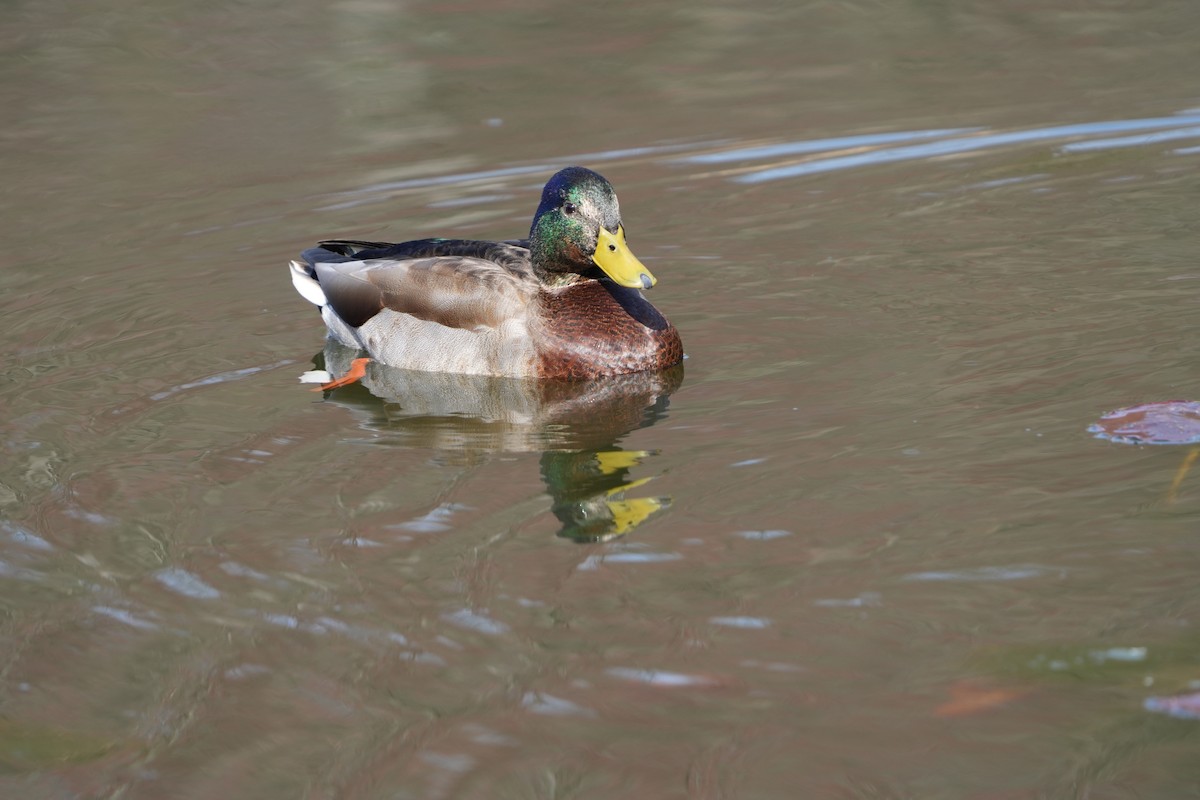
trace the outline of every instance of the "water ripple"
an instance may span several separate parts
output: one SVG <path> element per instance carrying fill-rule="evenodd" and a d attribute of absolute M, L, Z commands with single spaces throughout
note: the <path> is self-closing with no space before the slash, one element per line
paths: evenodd
<path fill-rule="evenodd" d="M 722 626 L 749 629 L 762 629 L 770 626 L 772 622 L 768 619 L 748 616 L 718 616 L 709 618 L 710 623 Z"/>
<path fill-rule="evenodd" d="M 522 698 L 521 705 L 528 710 L 533 713 L 549 716 L 578 716 L 593 717 L 597 714 L 594 710 L 581 706 L 571 701 L 540 692 L 528 691 Z"/>
<path fill-rule="evenodd" d="M 443 615 L 443 619 L 455 625 L 489 635 L 501 635 L 507 633 L 510 629 L 508 625 L 504 623 L 468 609 L 462 609 L 457 611 Z"/>
<path fill-rule="evenodd" d="M 710 687 L 719 685 L 719 681 L 709 676 L 698 675 L 651 669 L 641 669 L 621 667 L 613 667 L 606 670 L 607 674 L 619 678 L 665 688 L 696 687 Z"/>
<path fill-rule="evenodd" d="M 933 571 L 914 573 L 904 576 L 904 580 L 923 581 L 966 582 L 1010 581 L 1044 576 L 1051 572 L 1049 568 L 1034 566 L 1012 566 L 1010 567 L 984 567 L 969 569 L 946 571 Z"/>
<path fill-rule="evenodd" d="M 55 548 L 50 542 L 38 536 L 28 529 L 11 522 L 0 522 L 0 529 L 7 533 L 10 540 L 14 543 L 30 549 L 42 551 L 51 551 Z"/>
<path fill-rule="evenodd" d="M 790 531 L 778 529 L 772 530 L 749 530 L 736 532 L 734 535 L 744 539 L 755 541 L 768 541 L 783 538 L 792 535 Z"/>
<path fill-rule="evenodd" d="M 914 131 L 892 134 L 896 141 L 935 137 L 949 137 L 905 146 L 874 149 L 865 152 L 821 158 L 749 171 L 731 178 L 735 182 L 751 184 L 846 169 L 946 156 L 1006 146 L 1105 134 L 1177 129 L 1168 133 L 1156 134 L 1165 138 L 1184 138 L 1199 135 L 1195 126 L 1200 122 L 1200 115 L 1187 114 L 1178 116 L 1106 121 L 1045 127 L 1038 129 L 981 134 L 975 129 L 951 129 L 927 131 Z M 721 160 L 748 160 L 776 155 L 785 152 L 796 154 L 829 150 L 828 142 L 838 140 L 810 140 L 770 146 L 727 151 L 731 158 Z M 1080 150 L 1143 143 L 1149 140 L 1148 135 L 1136 138 L 1096 140 L 1102 144 L 1080 142 L 1064 145 L 1062 149 Z M 725 153 L 705 155 L 710 159 L 718 159 Z"/>
<path fill-rule="evenodd" d="M 1146 145 L 1179 139 L 1200 137 L 1200 127 L 1186 127 L 1177 129 L 1133 136 L 1102 139 L 1065 144 L 1060 148 L 1064 152 L 1077 152 Z"/>
<path fill-rule="evenodd" d="M 678 553 L 620 552 L 606 555 L 593 555 L 588 557 L 576 567 L 580 571 L 588 571 L 597 569 L 602 563 L 636 563 L 640 564 L 669 562 L 680 560 L 684 557 Z"/>
<path fill-rule="evenodd" d="M 198 577 L 187 571 L 179 568 L 168 568 L 154 574 L 155 579 L 167 588 L 179 594 L 196 599 L 214 599 L 220 596 L 220 592 L 206 583 Z"/>
<path fill-rule="evenodd" d="M 763 158 L 771 158 L 832 150 L 840 150 L 970 133 L 980 130 L 979 128 L 952 128 L 920 131 L 906 131 L 845 136 L 740 148 L 713 153 L 707 153 L 676 159 L 676 163 L 715 164 Z"/>
<path fill-rule="evenodd" d="M 128 611 L 108 606 L 94 606 L 92 609 L 93 612 L 116 620 L 132 627 L 144 630 L 156 629 L 158 626 L 151 622 L 143 620 L 138 618 Z"/>

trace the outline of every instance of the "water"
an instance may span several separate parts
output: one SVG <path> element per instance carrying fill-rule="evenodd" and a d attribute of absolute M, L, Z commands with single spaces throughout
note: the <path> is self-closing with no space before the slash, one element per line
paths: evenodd
<path fill-rule="evenodd" d="M 1200 104 L 1194 81 L 1200 9 L 1192 4 L 708 4 L 185 5 L 18 4 L 3 24 L 4 311 L 0 436 L 0 795 L 19 797 L 607 798 L 612 797 L 1180 797 L 1196 792 L 1195 721 L 1154 713 L 1172 695 L 1195 691 L 1199 475 L 1179 474 L 1188 448 L 1126 446 L 1094 440 L 1085 429 L 1106 411 L 1147 401 L 1199 398 L 1196 337 Z M 535 391 L 519 382 L 450 382 L 384 373 L 325 398 L 295 380 L 325 355 L 320 321 L 290 287 L 285 262 L 320 237 L 523 236 L 544 179 L 569 162 L 597 168 L 616 185 L 632 247 L 661 281 L 649 296 L 680 329 L 689 358 L 679 372 L 624 384 Z"/>

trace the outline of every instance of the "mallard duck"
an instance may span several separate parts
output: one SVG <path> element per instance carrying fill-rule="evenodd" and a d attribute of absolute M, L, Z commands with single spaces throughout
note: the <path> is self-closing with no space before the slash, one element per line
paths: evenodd
<path fill-rule="evenodd" d="M 569 167 L 556 173 L 545 186 L 527 239 L 498 242 L 429 238 L 396 244 L 347 240 L 322 241 L 291 263 L 291 276 L 298 293 L 319 307 L 330 337 L 387 365 L 426 371 L 535 378 L 580 379 L 666 368 L 683 360 L 682 344 L 677 330 L 641 293 L 657 281 L 628 248 L 614 189 L 602 175 L 581 167 Z"/>

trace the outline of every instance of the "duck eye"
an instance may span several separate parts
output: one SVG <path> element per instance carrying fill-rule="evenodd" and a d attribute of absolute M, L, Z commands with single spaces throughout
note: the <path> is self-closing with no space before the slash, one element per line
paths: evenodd
<path fill-rule="evenodd" d="M 573 203 L 569 201 L 565 201 L 562 207 L 564 213 L 568 215 L 574 215 L 577 211 L 577 206 Z"/>
<path fill-rule="evenodd" d="M 608 250 L 616 252 L 617 248 L 615 244 L 610 243 L 608 246 Z"/>

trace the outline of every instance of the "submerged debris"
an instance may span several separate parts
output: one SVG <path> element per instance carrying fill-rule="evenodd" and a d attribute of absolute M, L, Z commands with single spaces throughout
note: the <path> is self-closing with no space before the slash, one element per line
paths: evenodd
<path fill-rule="evenodd" d="M 1087 430 L 1099 438 L 1124 444 L 1165 445 L 1194 444 L 1200 443 L 1200 402 L 1190 401 L 1166 401 L 1142 404 L 1109 412 L 1103 415 L 1099 421 L 1089 426 Z"/>
<path fill-rule="evenodd" d="M 1200 692 L 1188 694 L 1147 698 L 1144 702 L 1144 708 L 1149 711 L 1163 713 L 1173 717 L 1189 719 L 1200 719 Z"/>

